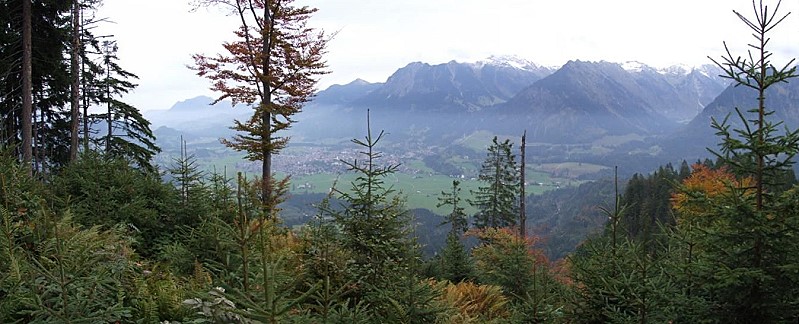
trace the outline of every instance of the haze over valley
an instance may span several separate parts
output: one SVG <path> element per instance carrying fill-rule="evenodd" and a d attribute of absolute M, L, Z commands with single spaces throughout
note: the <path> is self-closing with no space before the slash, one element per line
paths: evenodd
<path fill-rule="evenodd" d="M 295 175 L 334 172 L 336 160 L 345 159 L 350 139 L 362 137 L 366 127 L 366 109 L 371 111 L 372 129 L 388 132 L 382 149 L 394 163 L 442 156 L 444 163 L 429 162 L 425 167 L 448 176 L 474 177 L 475 168 L 454 165 L 446 160 L 454 157 L 469 158 L 479 163 L 493 135 L 510 139 L 517 144 L 523 132 L 527 131 L 528 165 L 574 162 L 599 165 L 607 168 L 618 165 L 625 173 L 644 172 L 664 163 L 702 158 L 704 148 L 715 144 L 706 137 L 710 116 L 722 117 L 737 103 L 744 104 L 746 98 L 736 89 L 725 90 L 730 81 L 718 76 L 723 71 L 710 64 L 694 68 L 681 66 L 658 69 L 636 62 L 623 63 L 571 61 L 559 68 L 543 67 L 516 57 L 492 57 L 475 63 L 452 62 L 436 65 L 416 62 L 400 68 L 383 83 L 371 83 L 358 79 L 343 85 L 334 85 L 318 92 L 297 117 L 298 122 L 286 133 L 291 137 L 290 148 L 275 160 L 292 169 L 284 172 Z M 169 110 L 146 112 L 165 151 L 161 158 L 162 163 L 175 153 L 179 136 L 183 136 L 198 157 L 219 153 L 222 148 L 217 139 L 234 134 L 229 128 L 233 119 L 246 119 L 252 111 L 244 105 L 233 107 L 226 101 L 210 107 L 211 97 L 196 97 L 177 103 Z M 290 152 L 302 148 L 313 153 L 296 157 Z M 675 139 L 696 136 L 685 142 L 693 145 L 675 145 Z M 578 174 L 582 178 L 591 177 L 590 172 Z M 703 111 L 708 105 L 714 110 Z M 790 117 L 785 123 L 795 123 Z M 409 173 L 413 166 L 405 165 Z"/>
<path fill-rule="evenodd" d="M 639 173 L 646 174 L 666 164 L 692 163 L 713 156 L 706 150 L 718 144 L 710 124 L 711 118 L 721 120 L 736 107 L 748 107 L 757 93 L 742 87 L 731 87 L 728 79 L 718 76 L 724 72 L 714 65 L 655 68 L 639 62 L 571 61 L 560 67 L 545 67 L 514 56 L 494 56 L 476 62 L 462 63 L 454 61 L 433 65 L 415 61 L 399 68 L 382 83 L 370 83 L 358 78 L 347 84 L 333 85 L 318 92 L 296 117 L 297 122 L 285 135 L 290 137 L 290 146 L 274 157 L 273 165 L 279 174 L 292 176 L 291 194 L 283 212 L 287 225 L 300 225 L 317 213 L 314 199 L 328 193 L 331 186 L 346 187 L 351 179 L 342 161 L 358 160 L 360 153 L 350 140 L 365 137 L 367 109 L 371 115 L 371 130 L 387 132 L 378 149 L 384 154 L 381 163 L 401 165 L 391 183 L 406 196 L 408 209 L 424 209 L 442 215 L 447 210 L 436 206 L 438 197 L 456 178 L 464 182 L 467 198 L 478 187 L 477 174 L 493 136 L 510 139 L 518 157 L 521 134 L 527 131 L 526 158 L 528 193 L 538 194 L 555 189 L 574 187 L 593 181 L 611 178 L 615 167 L 623 178 Z M 219 143 L 219 138 L 227 138 L 235 133 L 229 129 L 233 119 L 243 120 L 251 116 L 251 109 L 244 105 L 233 107 L 226 101 L 211 106 L 212 98 L 201 96 L 179 102 L 169 109 L 145 112 L 164 151 L 155 160 L 166 167 L 179 155 L 181 135 L 200 166 L 209 171 L 242 171 L 256 176 L 261 163 L 246 160 L 243 153 L 237 153 Z M 799 116 L 791 112 L 796 103 L 797 87 L 790 84 L 777 86 L 769 96 L 769 102 L 779 108 L 776 114 L 790 127 L 799 125 Z M 602 222 L 596 219 L 585 233 L 566 235 L 580 237 L 600 228 Z M 530 215 L 544 220 L 547 215 Z M 435 231 L 435 221 L 427 226 Z"/>

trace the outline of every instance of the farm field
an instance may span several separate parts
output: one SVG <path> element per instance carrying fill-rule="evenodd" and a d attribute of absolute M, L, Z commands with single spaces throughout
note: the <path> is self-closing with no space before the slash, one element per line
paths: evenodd
<path fill-rule="evenodd" d="M 425 208 L 442 215 L 450 211 L 445 207 L 436 207 L 441 192 L 451 190 L 452 180 L 459 180 L 461 184 L 461 198 L 465 200 L 473 198 L 471 192 L 477 190 L 482 183 L 474 178 L 457 178 L 441 175 L 414 175 L 402 173 L 397 173 L 385 178 L 385 184 L 405 196 L 407 200 L 406 204 L 407 208 Z M 336 188 L 345 192 L 349 191 L 351 184 L 355 179 L 355 174 L 314 174 L 316 175 L 299 176 L 291 177 L 291 192 L 299 194 L 304 193 L 328 193 L 335 182 Z M 551 178 L 547 172 L 528 171 L 526 194 L 540 194 L 545 191 L 555 189 L 559 187 L 576 185 L 580 183 L 574 180 L 559 178 Z M 466 214 L 472 214 L 477 211 L 465 202 Z"/>

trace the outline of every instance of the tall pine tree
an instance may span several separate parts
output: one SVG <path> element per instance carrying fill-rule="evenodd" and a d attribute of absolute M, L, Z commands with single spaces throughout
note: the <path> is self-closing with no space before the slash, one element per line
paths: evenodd
<path fill-rule="evenodd" d="M 508 139 L 500 143 L 495 135 L 488 149 L 486 160 L 482 164 L 478 179 L 483 182 L 484 186 L 479 187 L 477 191 L 473 191 L 474 199 L 468 202 L 478 209 L 474 222 L 475 227 L 479 228 L 490 227 L 503 227 L 515 225 L 518 217 L 519 175 L 514 155 L 511 153 L 512 145 Z"/>
<path fill-rule="evenodd" d="M 161 150 L 155 143 L 155 138 L 149 126 L 150 122 L 146 120 L 137 108 L 121 101 L 118 97 L 129 92 L 137 86 L 129 80 L 138 78 L 136 75 L 123 69 L 118 63 L 118 58 L 116 54 L 118 49 L 116 42 L 112 41 L 103 41 L 103 47 L 102 66 L 104 70 L 104 77 L 98 81 L 101 94 L 98 101 L 106 109 L 105 113 L 91 116 L 95 119 L 102 120 L 105 124 L 106 135 L 99 138 L 98 144 L 108 155 L 128 159 L 141 168 L 150 171 L 155 171 L 154 167 L 150 162 L 153 156 Z"/>

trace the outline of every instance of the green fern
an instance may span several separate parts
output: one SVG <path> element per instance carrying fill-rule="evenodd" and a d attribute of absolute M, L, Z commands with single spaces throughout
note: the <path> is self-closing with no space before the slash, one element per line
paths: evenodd
<path fill-rule="evenodd" d="M 129 268 L 129 250 L 124 242 L 112 231 L 101 232 L 96 226 L 82 231 L 73 225 L 70 216 L 67 212 L 62 219 L 55 222 L 51 231 L 51 236 L 41 242 L 34 251 L 29 253 L 29 258 L 32 264 L 32 277 L 28 288 L 35 295 L 26 314 L 36 321 L 71 323 L 75 322 L 120 321 L 131 316 L 131 309 L 124 306 L 118 295 L 122 286 L 122 277 Z"/>

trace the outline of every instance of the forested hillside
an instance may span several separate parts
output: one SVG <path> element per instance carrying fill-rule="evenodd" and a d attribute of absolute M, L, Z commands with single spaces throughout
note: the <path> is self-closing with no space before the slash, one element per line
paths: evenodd
<path fill-rule="evenodd" d="M 460 139 L 481 151 L 454 149 L 453 157 L 436 157 L 426 142 L 412 143 L 373 126 L 369 109 L 362 115 L 364 132 L 354 133 L 335 165 L 344 171 L 328 188 L 291 197 L 292 189 L 312 190 L 311 180 L 298 185 L 273 159 L 288 148 L 290 128 L 302 118 L 301 110 L 314 96 L 319 77 L 329 73 L 325 58 L 331 36 L 311 25 L 316 9 L 284 0 L 257 1 L 237 0 L 197 1 L 199 8 L 220 8 L 237 17 L 242 25 L 225 45 L 225 55 L 195 54 L 190 68 L 207 81 L 218 96 L 210 103 L 245 107 L 221 143 L 258 167 L 254 170 L 203 169 L 181 136 L 176 157 L 156 165 L 159 149 L 149 122 L 137 108 L 123 101 L 138 79 L 116 55 L 118 39 L 93 35 L 94 13 L 101 1 L 57 0 L 0 0 L 0 267 L 0 323 L 794 323 L 799 317 L 799 188 L 793 169 L 799 146 L 799 132 L 787 121 L 792 102 L 766 99 L 774 92 L 790 92 L 798 74 L 792 61 L 783 67 L 771 64 L 769 32 L 789 15 L 755 1 L 751 13 L 735 13 L 755 36 L 746 60 L 729 51 L 713 61 L 736 86 L 755 92 L 748 109 L 727 107 L 722 99 L 702 111 L 717 145 L 708 148 L 714 158 L 666 165 L 640 174 L 598 165 L 552 164 L 550 174 L 581 172 L 608 176 L 589 182 L 581 174 L 548 183 L 526 173 L 533 165 L 544 171 L 544 158 L 528 155 L 530 148 L 550 147 L 545 143 L 518 143 L 490 133 Z M 479 70 L 452 62 L 434 67 L 418 63 L 383 86 L 360 82 L 349 85 L 374 94 L 357 100 L 352 89 L 330 88 L 330 102 L 377 100 L 389 95 L 398 107 L 416 99 L 401 95 L 419 92 L 438 96 L 440 113 L 448 109 L 478 110 L 513 108 L 504 118 L 521 114 L 520 125 L 557 103 L 569 111 L 592 110 L 603 120 L 617 116 L 630 129 L 658 132 L 693 114 L 700 103 L 678 109 L 669 105 L 681 100 L 636 92 L 642 82 L 651 82 L 670 93 L 673 86 L 639 75 L 633 78 L 616 65 L 574 62 L 558 73 L 531 64 L 509 84 L 496 76 L 509 66 L 478 65 Z M 447 185 L 430 197 L 442 215 L 412 205 L 408 193 L 400 190 L 398 173 L 413 154 L 387 156 L 382 149 L 387 143 L 430 150 L 415 162 L 413 179 L 443 176 Z M 556 93 L 551 83 L 580 83 L 581 72 L 593 86 L 575 94 Z M 598 122 L 579 112 L 563 124 Z M 612 162 L 654 153 L 631 153 L 606 158 Z M 434 84 L 411 82 L 430 71 Z M 697 85 L 689 98 L 708 101 Z M 473 83 L 456 84 L 453 75 L 466 75 Z M 623 102 L 605 93 L 631 93 Z M 673 120 L 650 123 L 663 113 Z M 475 98 L 486 105 L 463 102 L 461 98 Z M 570 136 L 594 134 L 574 129 Z M 622 76 L 607 79 L 607 70 Z"/>

